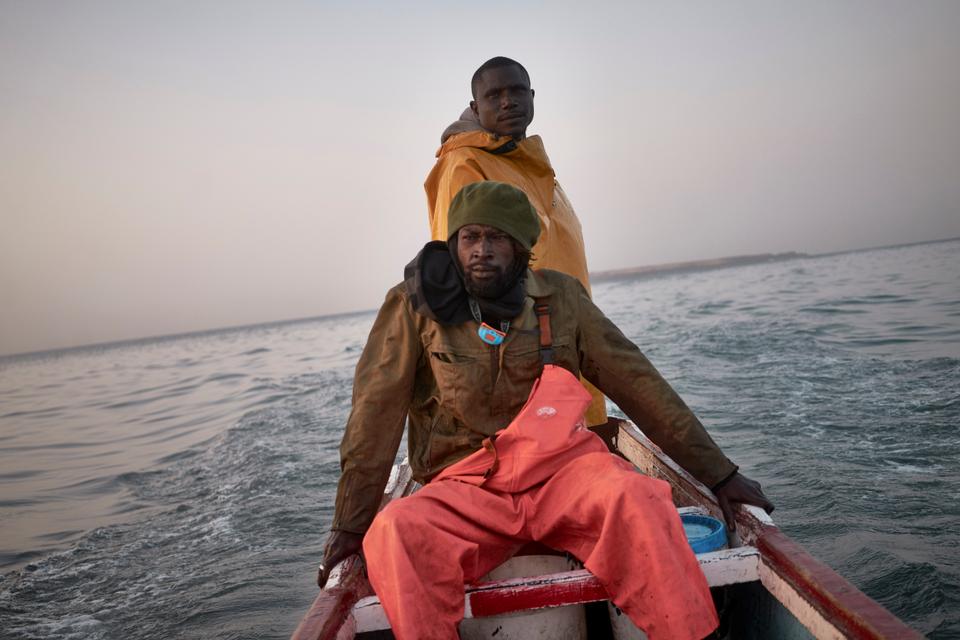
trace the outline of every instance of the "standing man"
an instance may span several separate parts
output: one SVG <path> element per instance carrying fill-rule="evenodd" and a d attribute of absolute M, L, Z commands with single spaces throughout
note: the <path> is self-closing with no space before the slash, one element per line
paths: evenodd
<path fill-rule="evenodd" d="M 590 287 L 581 225 L 558 181 L 540 137 L 525 134 L 534 116 L 534 94 L 528 72 L 520 63 L 505 57 L 494 57 L 480 66 L 471 79 L 472 100 L 459 119 L 443 132 L 436 163 L 425 182 L 432 239 L 446 241 L 448 237 L 447 216 L 451 201 L 464 185 L 480 181 L 493 180 L 514 185 L 524 191 L 535 209 L 540 222 L 540 238 L 533 250 L 534 267 L 556 270 L 577 278 L 590 293 Z M 581 380 L 594 397 L 586 414 L 587 426 L 594 427 L 607 423 L 604 398 L 591 384 Z"/>

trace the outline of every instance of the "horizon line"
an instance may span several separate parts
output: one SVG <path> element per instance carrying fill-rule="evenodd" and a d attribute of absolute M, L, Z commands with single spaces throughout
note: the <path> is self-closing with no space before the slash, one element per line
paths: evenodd
<path fill-rule="evenodd" d="M 637 266 L 588 273 L 591 280 L 606 281 L 639 276 L 657 276 L 680 272 L 716 270 L 744 265 L 744 260 L 766 261 L 770 260 L 813 259 L 860 252 L 960 241 L 960 235 L 955 237 L 840 250 L 830 252 L 809 254 L 795 251 L 773 253 L 745 254 L 715 258 Z M 366 314 L 378 310 L 371 308 L 303 317 L 272 320 L 165 334 L 150 335 L 123 339 L 5 354 L 0 354 L 0 360 L 58 354 L 73 351 L 112 348 L 140 342 L 157 342 L 251 328 L 275 326 Z"/>

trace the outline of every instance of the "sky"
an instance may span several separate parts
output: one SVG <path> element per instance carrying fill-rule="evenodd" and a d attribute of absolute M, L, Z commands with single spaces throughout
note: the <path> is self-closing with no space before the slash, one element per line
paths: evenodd
<path fill-rule="evenodd" d="M 528 134 L 539 134 L 582 223 L 592 271 L 755 253 L 793 251 L 813 253 L 960 237 L 960 3 L 952 1 L 716 2 L 195 2 L 0 1 L 0 355 L 376 308 L 429 236 L 423 181 L 432 166 L 441 131 L 468 105 L 471 73 L 486 59 L 503 54 L 525 64 L 536 92 L 536 115 Z"/>

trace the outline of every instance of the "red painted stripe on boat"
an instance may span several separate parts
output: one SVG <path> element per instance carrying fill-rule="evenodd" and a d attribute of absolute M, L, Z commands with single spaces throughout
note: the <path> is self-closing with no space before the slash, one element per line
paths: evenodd
<path fill-rule="evenodd" d="M 860 591 L 848 581 L 824 564 L 815 559 L 796 543 L 776 528 L 766 526 L 759 536 L 756 545 L 766 563 L 789 583 L 847 637 L 867 640 L 892 639 L 901 640 L 922 639 L 922 635 L 907 626 L 886 609 Z"/>
<path fill-rule="evenodd" d="M 478 584 L 468 592 L 470 607 L 473 617 L 484 617 L 531 609 L 578 604 L 609 599 L 606 591 L 597 579 L 585 569 L 558 575 L 564 579 L 551 580 L 548 576 L 536 583 L 514 584 L 517 580 Z"/>

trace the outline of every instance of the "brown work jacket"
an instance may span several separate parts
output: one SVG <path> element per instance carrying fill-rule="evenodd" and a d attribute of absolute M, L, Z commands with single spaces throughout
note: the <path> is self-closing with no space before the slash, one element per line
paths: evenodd
<path fill-rule="evenodd" d="M 424 483 L 448 466 L 480 448 L 485 438 L 506 427 L 521 409 L 542 369 L 534 298 L 545 298 L 549 304 L 555 363 L 588 379 L 618 405 L 657 445 L 704 484 L 711 487 L 734 472 L 737 467 L 727 459 L 690 410 L 647 359 L 594 304 L 577 279 L 548 269 L 527 273 L 525 309 L 511 325 L 504 343 L 496 348 L 479 340 L 476 322 L 445 326 L 414 312 L 403 284 L 388 291 L 357 366 L 353 392 L 353 406 L 340 449 L 342 473 L 339 483 L 333 529 L 363 534 L 375 515 L 407 423 L 409 462 L 415 479 Z"/>

